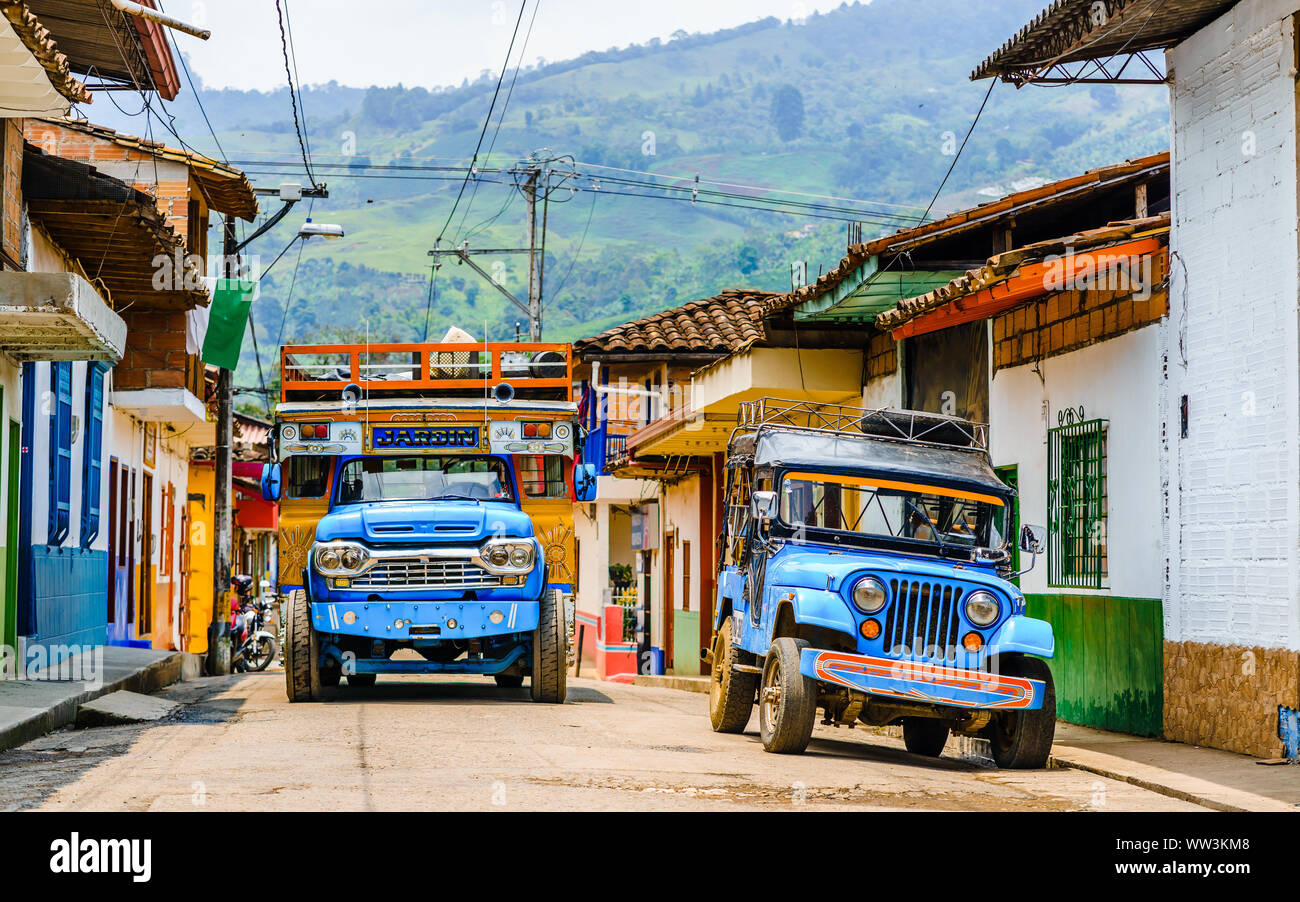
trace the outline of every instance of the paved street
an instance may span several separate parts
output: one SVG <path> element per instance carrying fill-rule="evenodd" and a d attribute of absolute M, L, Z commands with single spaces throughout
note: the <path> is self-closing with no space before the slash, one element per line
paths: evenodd
<path fill-rule="evenodd" d="M 64 730 L 0 754 L 0 809 L 107 810 L 655 810 L 832 809 L 1033 810 L 1201 810 L 1197 806 L 1089 773 L 1067 769 L 1030 772 L 1001 772 L 974 754 L 964 758 L 951 741 L 944 760 L 933 761 L 908 754 L 899 739 L 866 731 L 818 727 L 808 752 L 799 758 L 764 754 L 756 736 L 757 716 L 744 736 L 720 736 L 709 730 L 706 695 L 583 680 L 570 681 L 570 703 L 560 707 L 532 704 L 527 689 L 504 690 L 480 679 L 393 678 L 370 690 L 341 689 L 335 701 L 289 706 L 280 671 L 178 684 L 160 695 L 186 704 L 161 724 Z"/>

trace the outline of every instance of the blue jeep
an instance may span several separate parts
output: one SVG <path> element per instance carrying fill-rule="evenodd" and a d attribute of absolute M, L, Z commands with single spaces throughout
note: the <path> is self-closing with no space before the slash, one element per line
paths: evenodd
<path fill-rule="evenodd" d="M 727 515 L 721 540 L 714 641 L 705 658 L 712 666 L 710 714 L 714 731 L 742 733 L 757 702 L 762 743 L 770 753 L 801 753 L 809 742 L 819 708 L 827 725 L 900 725 L 909 751 L 934 757 L 940 755 L 950 733 L 986 737 L 999 767 L 1043 768 L 1050 750 L 1055 724 L 1055 694 L 1047 659 L 1055 653 L 1051 625 L 1025 616 L 1025 598 L 1010 580 L 1015 492 L 997 478 L 988 458 L 985 427 L 955 418 L 911 411 L 862 409 L 764 399 L 743 405 L 727 452 Z M 1020 548 L 1035 555 L 1042 551 L 1041 530 L 1025 527 Z"/>

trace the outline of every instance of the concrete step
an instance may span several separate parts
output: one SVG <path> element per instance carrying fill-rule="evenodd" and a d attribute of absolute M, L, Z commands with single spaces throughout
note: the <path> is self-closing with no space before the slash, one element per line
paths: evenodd
<path fill-rule="evenodd" d="M 179 704 L 164 699 L 125 690 L 120 690 L 103 696 L 79 707 L 75 721 L 78 728 L 129 723 L 158 721 L 175 711 Z"/>

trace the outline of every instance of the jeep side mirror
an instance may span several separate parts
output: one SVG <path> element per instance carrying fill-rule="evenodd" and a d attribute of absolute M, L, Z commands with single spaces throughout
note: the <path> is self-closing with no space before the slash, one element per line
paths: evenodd
<path fill-rule="evenodd" d="M 281 465 L 277 463 L 263 465 L 261 480 L 261 493 L 264 500 L 275 502 L 280 499 L 281 491 Z"/>
<path fill-rule="evenodd" d="M 1045 528 L 1040 526 L 1023 525 L 1019 537 L 1019 547 L 1021 551 L 1035 555 L 1044 553 L 1046 546 L 1045 536 L 1046 532 Z"/>
<path fill-rule="evenodd" d="M 765 523 L 776 517 L 777 507 L 777 494 L 773 491 L 754 491 L 751 497 L 751 513 L 754 518 L 761 523 Z"/>
<path fill-rule="evenodd" d="M 575 464 L 574 473 L 574 488 L 575 498 L 578 502 L 586 503 L 595 501 L 597 496 L 598 476 L 595 465 L 590 463 Z"/>

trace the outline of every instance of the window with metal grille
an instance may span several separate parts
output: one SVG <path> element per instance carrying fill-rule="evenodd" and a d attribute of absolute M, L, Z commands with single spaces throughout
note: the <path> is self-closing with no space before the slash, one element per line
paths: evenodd
<path fill-rule="evenodd" d="M 1048 431 L 1048 582 L 1051 587 L 1103 588 L 1107 574 L 1107 420 L 1091 420 L 1067 424 Z"/>

